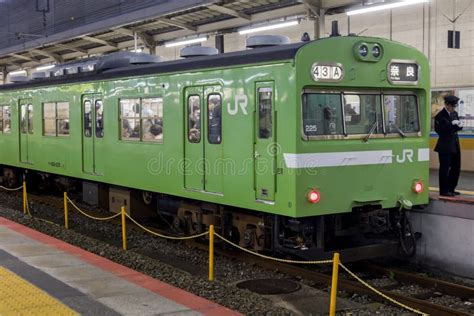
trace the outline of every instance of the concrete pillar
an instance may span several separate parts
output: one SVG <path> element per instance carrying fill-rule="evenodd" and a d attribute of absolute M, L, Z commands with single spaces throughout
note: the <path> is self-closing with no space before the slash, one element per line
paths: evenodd
<path fill-rule="evenodd" d="M 319 12 L 318 13 L 314 22 L 314 39 L 318 39 L 322 38 L 326 36 L 325 21 L 325 10 L 323 9 L 318 9 Z"/>

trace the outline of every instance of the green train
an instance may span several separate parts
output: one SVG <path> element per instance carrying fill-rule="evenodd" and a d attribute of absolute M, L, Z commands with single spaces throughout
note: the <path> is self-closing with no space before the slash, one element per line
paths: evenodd
<path fill-rule="evenodd" d="M 243 51 L 144 64 L 104 58 L 96 63 L 94 70 L 64 66 L 47 77 L 0 86 L 0 160 L 3 184 L 14 185 L 25 171 L 36 186 L 86 181 L 111 187 L 118 186 L 143 193 L 143 201 L 182 234 L 201 232 L 211 224 L 226 237 L 250 249 L 309 258 L 327 257 L 335 249 L 341 250 L 343 257 L 377 256 L 394 251 L 400 241 L 405 252 L 410 252 L 406 236 L 413 236 L 404 210 L 428 203 L 429 115 L 430 72 L 427 58 L 414 48 L 384 39 L 352 36 L 335 36 L 314 41 L 251 49 Z"/>

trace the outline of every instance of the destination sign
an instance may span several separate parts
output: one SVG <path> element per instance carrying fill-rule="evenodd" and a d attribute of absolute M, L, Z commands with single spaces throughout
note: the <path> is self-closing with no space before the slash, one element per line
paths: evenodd
<path fill-rule="evenodd" d="M 389 64 L 388 69 L 388 77 L 389 81 L 393 84 L 416 84 L 418 81 L 419 72 L 419 68 L 418 64 L 412 62 L 394 61 Z"/>
<path fill-rule="evenodd" d="M 311 70 L 312 77 L 314 81 L 339 81 L 343 79 L 344 73 L 342 65 L 337 64 L 324 64 L 314 63 Z"/>

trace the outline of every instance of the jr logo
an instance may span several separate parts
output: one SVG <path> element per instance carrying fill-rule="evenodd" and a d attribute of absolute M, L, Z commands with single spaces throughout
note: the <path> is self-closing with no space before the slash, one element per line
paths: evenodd
<path fill-rule="evenodd" d="M 407 159 L 409 162 L 413 162 L 413 160 L 414 153 L 413 149 L 404 149 L 401 155 L 396 155 L 396 161 L 399 163 L 404 163 Z"/>
<path fill-rule="evenodd" d="M 229 114 L 232 115 L 236 115 L 239 111 L 239 105 L 241 110 L 244 115 L 247 115 L 248 97 L 245 95 L 235 95 L 235 101 L 233 106 L 232 107 L 231 103 L 228 103 L 227 108 Z"/>

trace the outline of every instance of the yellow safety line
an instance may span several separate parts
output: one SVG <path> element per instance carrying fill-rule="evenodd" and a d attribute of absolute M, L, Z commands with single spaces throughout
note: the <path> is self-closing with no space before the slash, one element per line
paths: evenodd
<path fill-rule="evenodd" d="M 457 190 L 455 191 L 462 193 L 460 194 L 470 195 L 474 195 L 474 191 L 464 190 Z M 429 187 L 429 190 L 432 191 L 439 192 L 439 188 L 437 187 Z"/>
<path fill-rule="evenodd" d="M 196 235 L 190 236 L 179 237 L 169 236 L 163 235 L 155 232 L 145 227 L 132 218 L 129 214 L 126 214 L 126 217 L 130 219 L 133 223 L 147 232 L 153 235 L 164 238 L 168 239 L 177 240 L 183 240 L 192 239 L 204 236 L 208 234 L 209 232 L 207 231 Z"/>
<path fill-rule="evenodd" d="M 341 263 L 338 264 L 349 274 L 359 282 L 377 294 L 395 304 L 403 308 L 413 312 L 417 314 L 425 316 L 430 314 L 428 314 L 424 313 L 418 310 L 401 303 L 390 297 L 381 292 L 369 284 L 364 281 L 346 267 Z"/>
<path fill-rule="evenodd" d="M 285 259 L 275 258 L 261 254 L 254 252 L 232 242 L 215 232 L 214 234 L 221 239 L 231 245 L 243 251 L 248 253 L 262 258 L 280 262 L 288 263 L 301 264 L 328 264 L 333 262 L 333 260 L 329 260 L 309 261 L 305 261 L 291 260 Z"/>
<path fill-rule="evenodd" d="M 12 272 L 0 266 L 0 315 L 72 315 L 80 315 L 68 307 L 39 288 L 33 285 Z"/>
<path fill-rule="evenodd" d="M 92 219 L 96 220 L 103 221 L 109 220 L 117 217 L 121 215 L 121 213 L 119 212 L 111 216 L 107 217 L 95 217 L 88 214 L 75 205 L 73 201 L 68 197 L 67 198 L 67 199 L 72 206 L 79 212 L 85 216 Z"/>
<path fill-rule="evenodd" d="M 23 188 L 23 186 L 21 186 L 17 188 L 12 189 L 4 187 L 5 186 L 0 186 L 1 189 L 8 191 L 17 191 Z"/>

